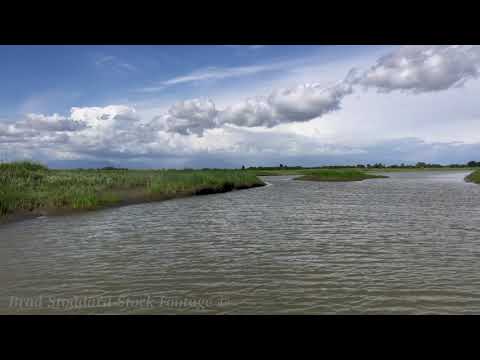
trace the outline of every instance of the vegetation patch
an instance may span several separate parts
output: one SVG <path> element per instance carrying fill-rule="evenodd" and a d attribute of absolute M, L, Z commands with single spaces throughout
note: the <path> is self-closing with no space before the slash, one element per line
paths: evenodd
<path fill-rule="evenodd" d="M 316 181 L 359 181 L 369 179 L 382 178 L 386 178 L 389 176 L 386 176 L 368 173 L 364 170 L 353 168 L 342 168 L 338 167 L 334 168 L 313 168 L 291 167 L 285 167 L 281 168 L 251 168 L 246 171 L 259 176 L 285 176 L 302 175 L 298 177 L 294 180 Z"/>
<path fill-rule="evenodd" d="M 476 170 L 465 178 L 466 181 L 468 182 L 472 182 L 478 184 L 480 184 L 480 170 Z"/>
<path fill-rule="evenodd" d="M 338 182 L 351 181 L 360 181 L 368 179 L 383 178 L 387 178 L 387 176 L 370 174 L 361 171 L 350 169 L 341 170 L 325 169 L 320 169 L 318 170 L 312 170 L 307 172 L 302 176 L 295 179 L 295 180 L 316 181 Z"/>
<path fill-rule="evenodd" d="M 112 168 L 99 170 L 55 170 L 49 169 L 42 165 L 30 162 L 0 163 L 0 217 L 15 214 L 36 213 L 34 214 L 58 213 L 64 210 L 91 210 L 108 206 L 159 200 L 185 196 L 217 193 L 266 185 L 251 172 L 238 170 L 133 170 Z"/>

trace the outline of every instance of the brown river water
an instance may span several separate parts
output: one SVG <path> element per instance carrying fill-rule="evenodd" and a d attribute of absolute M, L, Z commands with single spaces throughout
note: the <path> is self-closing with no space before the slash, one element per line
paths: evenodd
<path fill-rule="evenodd" d="M 264 177 L 269 186 L 233 192 L 135 205 L 67 216 L 39 218 L 0 226 L 0 313 L 29 314 L 332 314 L 377 314 L 480 313 L 480 186 L 464 182 L 466 171 L 388 173 L 389 179 L 374 179 L 361 182 L 330 183 L 295 181 L 290 177 Z"/>

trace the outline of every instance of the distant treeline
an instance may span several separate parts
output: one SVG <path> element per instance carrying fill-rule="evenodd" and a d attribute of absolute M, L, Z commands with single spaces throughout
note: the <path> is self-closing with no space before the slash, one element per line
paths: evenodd
<path fill-rule="evenodd" d="M 282 164 L 278 166 L 270 166 L 248 167 L 242 166 L 241 170 L 284 170 L 288 169 L 292 170 L 305 169 L 343 169 L 348 168 L 371 169 L 393 169 L 397 168 L 404 169 L 427 168 L 469 168 L 480 167 L 480 161 L 470 161 L 465 164 L 448 164 L 450 165 L 433 164 L 422 162 L 418 162 L 414 165 L 401 163 L 401 164 L 386 165 L 382 163 L 366 164 L 336 165 L 328 165 L 312 167 L 294 166 L 290 166 Z M 32 161 L 4 162 L 0 161 L 0 170 L 9 167 L 21 166 L 23 168 L 27 168 L 31 170 L 45 170 L 49 169 L 45 165 Z M 79 171 L 88 171 L 95 170 L 100 171 L 104 170 L 119 171 L 128 171 L 128 168 L 124 168 L 109 166 L 101 168 L 76 168 L 70 170 Z M 225 170 L 224 168 L 202 168 L 203 171 L 212 171 Z M 178 171 L 193 171 L 193 168 L 185 168 Z M 159 170 L 166 170 L 175 171 L 175 169 L 156 169 Z"/>
<path fill-rule="evenodd" d="M 400 168 L 410 169 L 421 168 L 455 168 L 476 167 L 480 167 L 480 161 L 471 161 L 465 164 L 448 164 L 450 165 L 432 164 L 423 162 L 419 162 L 414 165 L 401 164 L 386 165 L 382 163 L 366 164 L 344 165 L 331 165 L 312 167 L 293 166 L 289 166 L 281 164 L 277 167 L 248 167 L 247 170 L 274 170 L 297 169 L 333 169 L 356 168 L 367 169 L 374 168 L 378 169 L 385 168 L 393 168 L 391 169 Z M 245 169 L 244 165 L 241 169 Z"/>

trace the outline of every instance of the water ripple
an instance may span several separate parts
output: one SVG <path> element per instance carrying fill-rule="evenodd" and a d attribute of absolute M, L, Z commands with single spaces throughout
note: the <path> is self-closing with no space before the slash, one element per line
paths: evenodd
<path fill-rule="evenodd" d="M 440 313 L 480 313 L 480 186 L 463 182 L 464 172 L 389 173 L 390 179 L 348 183 L 324 183 L 291 181 L 291 177 L 267 177 L 270 186 L 235 192 L 123 207 L 78 215 L 43 218 L 2 226 L 0 230 L 0 313 L 206 313 L 210 314 L 315 313 L 406 313 L 417 314 Z M 56 299 L 109 298 L 115 300 L 107 306 L 96 303 L 90 306 L 52 308 L 48 305 Z M 19 299 L 42 299 L 40 307 L 12 304 L 12 297 Z M 152 300 L 153 306 L 143 306 L 139 301 L 144 298 Z"/>

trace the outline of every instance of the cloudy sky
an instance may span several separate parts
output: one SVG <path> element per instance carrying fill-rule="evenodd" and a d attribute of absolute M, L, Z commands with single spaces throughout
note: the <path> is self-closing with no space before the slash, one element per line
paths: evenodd
<path fill-rule="evenodd" d="M 109 165 L 135 167 L 228 167 L 270 165 L 314 165 L 385 162 L 392 163 L 426 161 L 446 164 L 480 159 L 480 109 L 478 105 L 480 56 L 480 46 L 310 46 L 218 45 L 214 46 L 0 46 L 0 160 L 34 159 L 55 167 L 88 167 Z"/>

